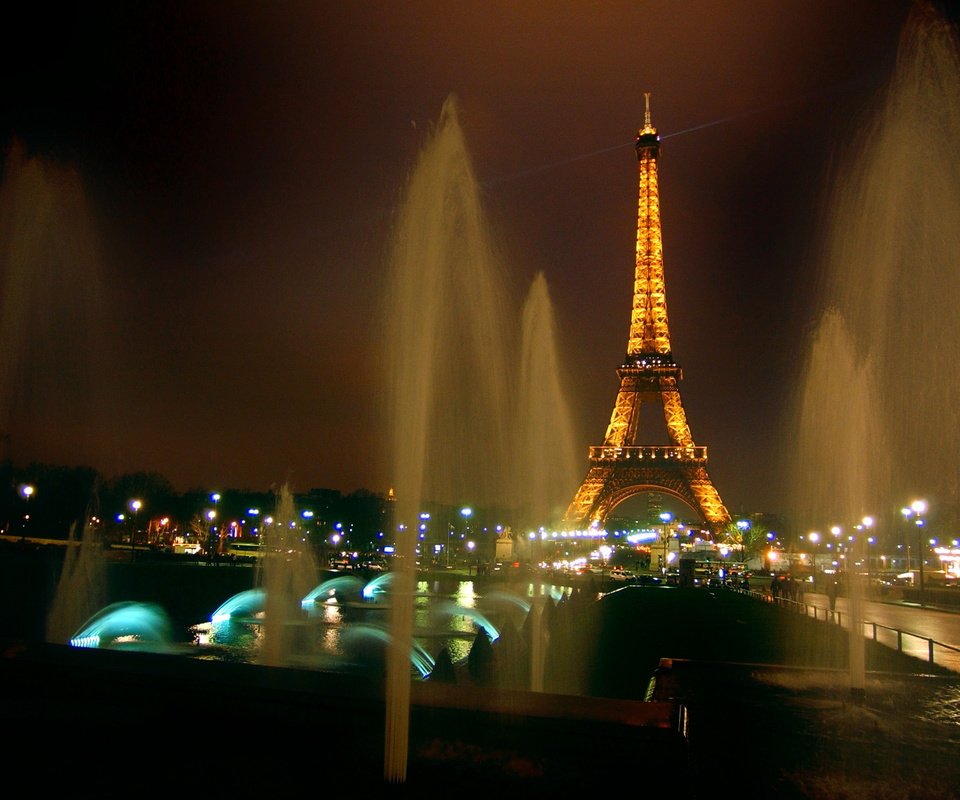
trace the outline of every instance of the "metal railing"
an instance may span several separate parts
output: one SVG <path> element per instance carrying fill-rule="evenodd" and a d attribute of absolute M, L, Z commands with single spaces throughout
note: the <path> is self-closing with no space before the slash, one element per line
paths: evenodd
<path fill-rule="evenodd" d="M 589 458 L 594 461 L 652 460 L 667 461 L 707 461 L 707 448 L 703 446 L 611 446 L 603 445 L 589 447 Z"/>
<path fill-rule="evenodd" d="M 863 634 L 869 631 L 872 639 L 880 644 L 893 648 L 889 640 L 895 639 L 897 652 L 910 655 L 904 647 L 905 638 L 926 641 L 927 661 L 932 664 L 938 664 L 936 659 L 938 648 L 941 651 L 960 655 L 960 647 L 941 642 L 929 637 L 880 623 L 863 620 Z M 777 605 L 808 616 L 812 616 L 816 620 L 821 620 L 820 612 L 823 612 L 822 621 L 843 626 L 843 616 L 839 610 L 825 608 L 812 603 L 781 596 L 775 597 L 762 591 L 746 590 L 745 594 L 765 602 L 771 602 Z M 886 642 L 879 637 L 880 631 L 890 632 L 893 636 L 888 637 Z M 941 662 L 938 666 L 946 666 Z M 956 669 L 953 667 L 945 667 L 949 669 Z"/>

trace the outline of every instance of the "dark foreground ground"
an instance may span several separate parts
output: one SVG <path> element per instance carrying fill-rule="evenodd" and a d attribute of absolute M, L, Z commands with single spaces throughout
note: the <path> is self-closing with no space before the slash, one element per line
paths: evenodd
<path fill-rule="evenodd" d="M 523 633 L 502 637 L 482 685 L 461 670 L 452 682 L 426 681 L 412 684 L 407 773 L 401 782 L 384 780 L 384 685 L 378 669 L 338 674 L 202 660 L 188 655 L 85 650 L 49 645 L 4 629 L 0 647 L 0 719 L 5 780 L 29 787 L 30 793 L 93 798 L 169 793 L 181 797 L 295 797 L 331 791 L 352 796 L 479 796 L 494 792 L 530 797 L 624 794 L 665 797 L 876 798 L 951 798 L 960 796 L 960 677 L 868 641 L 864 691 L 852 691 L 847 671 L 848 643 L 844 630 L 728 590 L 627 587 L 602 598 L 580 596 L 549 613 L 550 639 L 544 693 L 518 690 L 512 660 L 523 657 Z M 182 573 L 178 579 L 150 577 L 151 587 L 174 586 L 181 599 L 193 591 Z"/>

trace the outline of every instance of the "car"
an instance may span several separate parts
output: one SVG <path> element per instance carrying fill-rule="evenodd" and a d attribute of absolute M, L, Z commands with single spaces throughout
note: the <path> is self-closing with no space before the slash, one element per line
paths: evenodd
<path fill-rule="evenodd" d="M 612 568 L 609 574 L 611 580 L 622 582 L 633 582 L 636 578 L 635 574 L 628 570 L 620 568 Z"/>

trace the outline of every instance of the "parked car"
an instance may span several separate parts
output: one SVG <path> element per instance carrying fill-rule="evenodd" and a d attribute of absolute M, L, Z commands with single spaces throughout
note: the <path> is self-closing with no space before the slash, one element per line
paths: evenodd
<path fill-rule="evenodd" d="M 631 582 L 635 581 L 636 577 L 634 573 L 628 570 L 620 568 L 612 568 L 609 574 L 611 580 L 622 582 Z"/>

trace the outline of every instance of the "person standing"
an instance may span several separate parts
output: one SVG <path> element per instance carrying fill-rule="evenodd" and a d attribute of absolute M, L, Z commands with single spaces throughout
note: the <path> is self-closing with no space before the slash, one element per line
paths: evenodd
<path fill-rule="evenodd" d="M 836 601 L 838 590 L 838 585 L 835 577 L 828 581 L 827 591 L 829 602 L 829 608 L 832 613 L 835 609 Z"/>

